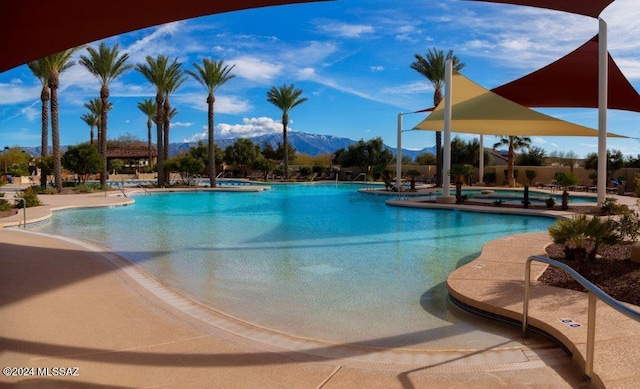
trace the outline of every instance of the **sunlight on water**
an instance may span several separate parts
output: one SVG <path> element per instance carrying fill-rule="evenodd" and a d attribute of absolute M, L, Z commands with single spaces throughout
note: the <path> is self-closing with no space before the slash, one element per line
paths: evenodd
<path fill-rule="evenodd" d="M 552 219 L 462 212 L 408 209 L 385 206 L 383 197 L 358 193 L 353 185 L 285 185 L 258 193 L 167 193 L 136 197 L 136 204 L 124 207 L 57 212 L 50 221 L 36 226 L 39 231 L 75 237 L 98 243 L 131 260 L 168 285 L 195 299 L 226 313 L 262 326 L 307 337 L 335 341 L 366 341 L 370 344 L 415 347 L 434 344 L 441 347 L 469 347 L 469 341 L 484 345 L 472 335 L 481 330 L 500 338 L 505 331 L 451 307 L 444 283 L 450 271 L 478 256 L 483 243 L 503 235 L 546 230 Z"/>

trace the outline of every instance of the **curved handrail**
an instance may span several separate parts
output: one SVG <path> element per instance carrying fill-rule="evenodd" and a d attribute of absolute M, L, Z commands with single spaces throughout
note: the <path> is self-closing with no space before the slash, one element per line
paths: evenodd
<path fill-rule="evenodd" d="M 530 285 L 531 262 L 536 261 L 544 263 L 560 268 L 566 272 L 588 291 L 588 315 L 587 338 L 587 347 L 585 361 L 585 375 L 591 377 L 593 373 L 593 365 L 596 319 L 595 321 L 596 301 L 596 297 L 619 312 L 624 314 L 632 319 L 640 322 L 640 312 L 631 308 L 610 296 L 585 278 L 569 266 L 561 262 L 545 257 L 533 255 L 529 257 L 526 262 L 525 271 L 525 285 L 523 311 L 522 334 L 526 336 L 528 324 L 528 316 Z"/>

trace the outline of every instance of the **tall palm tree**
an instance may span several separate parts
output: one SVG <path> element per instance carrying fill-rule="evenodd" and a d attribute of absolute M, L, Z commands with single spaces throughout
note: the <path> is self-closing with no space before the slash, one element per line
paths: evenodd
<path fill-rule="evenodd" d="M 185 81 L 187 77 L 185 76 L 180 63 L 179 66 L 174 67 L 168 75 L 167 83 L 165 89 L 164 110 L 164 146 L 163 151 L 165 160 L 169 158 L 169 149 L 170 141 L 169 137 L 170 133 L 170 124 L 172 116 L 172 109 L 170 101 L 170 95 L 176 91 Z"/>
<path fill-rule="evenodd" d="M 164 102 L 166 89 L 173 74 L 180 70 L 181 64 L 175 59 L 170 64 L 168 57 L 159 54 L 156 59 L 147 55 L 145 64 L 137 64 L 135 69 L 139 72 L 156 88 L 156 118 L 155 120 L 157 132 L 157 150 L 158 158 L 157 162 L 158 186 L 163 188 L 164 184 L 164 149 L 163 145 L 164 123 Z"/>
<path fill-rule="evenodd" d="M 300 97 L 303 91 L 299 89 L 295 89 L 293 84 L 289 85 L 283 84 L 279 89 L 274 86 L 267 92 L 267 101 L 271 103 L 282 110 L 283 138 L 285 179 L 289 179 L 288 163 L 288 145 L 287 128 L 289 121 L 289 111 L 299 105 L 307 101 L 307 98 Z"/>
<path fill-rule="evenodd" d="M 99 120 L 99 116 L 96 115 L 91 113 L 86 113 L 81 116 L 81 118 L 90 128 L 90 145 L 93 146 L 94 142 L 94 127 L 98 126 Z"/>
<path fill-rule="evenodd" d="M 79 48 L 71 48 L 45 57 L 46 65 L 48 72 L 48 83 L 50 91 L 51 121 L 53 164 L 55 187 L 58 191 L 62 191 L 62 171 L 59 126 L 59 117 L 58 96 L 57 92 L 59 87 L 59 78 L 62 73 L 72 67 L 75 63 L 69 59 Z"/>
<path fill-rule="evenodd" d="M 98 151 L 101 144 L 102 134 L 101 127 L 102 105 L 102 100 L 99 98 L 93 98 L 88 102 L 84 104 L 84 107 L 88 109 L 90 116 L 95 116 L 96 118 L 95 126 L 96 126 L 98 131 L 97 134 Z M 113 108 L 113 104 L 109 101 L 107 108 L 108 112 Z M 91 144 L 93 144 L 93 131 L 92 133 L 91 140 L 92 140 Z"/>
<path fill-rule="evenodd" d="M 28 63 L 28 67 L 36 77 L 40 80 L 42 85 L 41 96 L 41 161 L 48 156 L 48 137 L 49 115 L 49 108 L 50 92 L 48 84 L 48 78 L 49 72 L 47 66 L 47 62 L 45 58 L 42 58 Z M 40 185 L 44 188 L 47 184 L 47 174 L 46 169 L 41 169 Z"/>
<path fill-rule="evenodd" d="M 207 88 L 208 92 L 207 100 L 208 110 L 208 139 L 207 148 L 208 152 L 207 173 L 209 175 L 210 187 L 216 187 L 215 157 L 214 136 L 214 114 L 215 92 L 218 87 L 222 85 L 236 76 L 230 73 L 235 65 L 230 66 L 225 65 L 223 60 L 217 61 L 206 58 L 202 59 L 202 66 L 196 63 L 192 63 L 196 71 L 186 70 L 186 72 L 201 84 Z"/>
<path fill-rule="evenodd" d="M 151 147 L 152 139 L 152 133 L 151 133 L 153 122 L 157 112 L 157 106 L 155 101 L 151 98 L 147 98 L 137 104 L 140 111 L 144 113 L 147 117 L 148 143 L 148 156 L 149 166 L 151 166 L 152 160 L 152 151 Z"/>
<path fill-rule="evenodd" d="M 100 117 L 100 135 L 99 149 L 103 159 L 103 164 L 100 181 L 102 188 L 106 186 L 108 168 L 107 163 L 107 115 L 109 104 L 109 84 L 133 66 L 126 63 L 129 57 L 127 53 L 120 55 L 118 43 L 110 48 L 105 42 L 101 42 L 97 50 L 92 47 L 87 47 L 88 56 L 82 55 L 80 59 L 80 64 L 82 65 L 101 82 L 100 96 L 102 105 L 102 109 Z"/>
<path fill-rule="evenodd" d="M 424 57 L 419 54 L 413 54 L 416 60 L 409 66 L 428 79 L 432 83 L 434 90 L 433 104 L 436 106 L 440 103 L 443 97 L 442 90 L 445 80 L 445 64 L 447 59 L 453 59 L 453 72 L 459 72 L 465 65 L 454 55 L 452 50 L 449 50 L 445 57 L 443 50 L 438 50 L 434 47 L 428 51 Z M 435 135 L 436 139 L 436 182 L 438 186 L 442 185 L 443 176 L 442 141 L 442 135 L 440 131 L 436 131 Z"/>
<path fill-rule="evenodd" d="M 493 147 L 495 149 L 501 146 L 508 145 L 508 168 L 507 172 L 508 180 L 508 186 L 515 187 L 514 166 L 515 155 L 515 151 L 521 149 L 530 147 L 532 141 L 529 137 L 511 136 L 501 136 L 499 142 L 495 143 Z"/>

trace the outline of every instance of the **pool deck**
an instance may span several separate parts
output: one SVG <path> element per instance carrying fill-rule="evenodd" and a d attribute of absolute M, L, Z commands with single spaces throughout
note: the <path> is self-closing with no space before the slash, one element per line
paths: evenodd
<path fill-rule="evenodd" d="M 525 387 L 556 388 L 589 387 L 580 370 L 586 335 L 585 326 L 575 329 L 564 326 L 558 319 L 568 317 L 580 323 L 586 323 L 586 295 L 536 284 L 532 291 L 531 324 L 552 334 L 573 352 L 573 359 L 554 346 L 529 347 L 523 338 L 521 347 L 478 350 L 433 350 L 373 349 L 354 344 L 333 344 L 298 338 L 260 328 L 208 309 L 167 288 L 124 259 L 89 243 L 28 232 L 28 229 L 0 229 L 0 361 L 3 367 L 71 367 L 72 376 L 38 376 L 36 369 L 32 376 L 14 377 L 0 376 L 1 385 L 61 387 L 193 387 L 392 388 L 396 387 L 499 388 Z M 447 283 L 451 295 L 460 301 L 488 312 L 516 319 L 521 318 L 524 262 L 529 255 L 543 253 L 549 238 L 545 232 L 499 238 L 485 245 L 480 257 L 452 273 Z M 640 377 L 640 325 L 599 305 L 594 387 L 632 387 Z M 133 200 L 126 196 L 84 195 L 40 196 L 46 206 L 26 209 L 28 222 L 49 218 L 52 210 L 79 207 L 127 205 Z M 18 215 L 2 219 L 1 226 L 18 225 L 23 218 L 22 211 Z M 542 272 L 544 265 L 535 265 L 536 272 Z M 1 189 L 9 194 L 11 187 Z"/>

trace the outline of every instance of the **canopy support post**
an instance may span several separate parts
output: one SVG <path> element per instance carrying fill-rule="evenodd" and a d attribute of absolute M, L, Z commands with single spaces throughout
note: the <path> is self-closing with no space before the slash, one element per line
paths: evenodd
<path fill-rule="evenodd" d="M 482 184 L 484 184 L 484 149 L 483 134 L 479 134 L 479 165 L 478 182 Z"/>
<path fill-rule="evenodd" d="M 597 182 L 597 201 L 599 207 L 604 204 L 606 193 L 607 167 L 607 128 L 608 86 L 608 64 L 607 41 L 607 23 L 601 18 L 599 18 L 599 52 L 598 67 L 599 71 L 598 78 L 598 105 L 599 109 L 598 116 L 598 159 Z"/>
<path fill-rule="evenodd" d="M 450 182 L 451 180 L 449 176 L 451 168 L 451 141 L 452 97 L 452 76 L 453 62 L 451 58 L 445 61 L 445 92 L 444 125 L 444 132 L 443 167 L 443 185 L 442 196 L 437 201 L 444 203 L 450 203 L 455 202 L 455 197 L 450 195 Z"/>
<path fill-rule="evenodd" d="M 401 172 L 402 164 L 402 137 L 403 117 L 404 113 L 400 112 L 397 117 L 397 142 L 396 165 L 396 186 L 399 195 L 402 183 L 401 179 L 402 171 Z"/>

